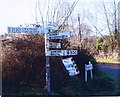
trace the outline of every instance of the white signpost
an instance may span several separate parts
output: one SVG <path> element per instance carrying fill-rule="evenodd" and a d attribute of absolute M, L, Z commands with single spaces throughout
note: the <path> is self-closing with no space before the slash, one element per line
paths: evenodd
<path fill-rule="evenodd" d="M 48 48 L 47 43 L 49 43 L 49 39 L 47 39 L 46 33 L 45 35 L 45 49 L 46 61 L 46 84 L 47 88 L 46 86 L 48 92 L 50 92 L 50 69 L 49 56 L 47 56 L 47 51 L 49 50 L 49 46 Z"/>
<path fill-rule="evenodd" d="M 57 33 L 51 33 L 47 34 L 47 38 L 50 39 L 62 39 L 69 38 L 75 34 L 72 32 L 59 32 Z"/>
<path fill-rule="evenodd" d="M 11 33 L 33 33 L 37 34 L 35 33 L 42 34 L 48 33 L 48 30 L 43 28 L 31 28 L 17 27 L 8 27 L 8 32 Z"/>
<path fill-rule="evenodd" d="M 48 92 L 50 92 L 50 69 L 49 56 L 63 56 L 76 55 L 78 54 L 77 50 L 49 50 L 49 48 L 61 48 L 61 43 L 51 42 L 48 41 L 51 39 L 62 39 L 69 38 L 73 35 L 75 34 L 72 32 L 68 32 L 50 33 L 48 32 L 50 28 L 52 30 L 57 30 L 58 28 L 57 26 L 52 24 L 53 25 L 49 24 L 45 27 L 47 28 L 32 28 L 16 27 L 8 27 L 8 32 L 11 33 L 30 33 L 45 34 L 45 46 L 46 62 L 46 87 Z M 77 73 L 75 68 L 72 68 L 71 71 L 69 67 L 70 72 L 70 76 L 71 74 L 72 76 L 74 71 L 74 74 L 78 74 Z"/>
<path fill-rule="evenodd" d="M 62 60 L 62 61 L 65 67 L 68 71 L 69 72 L 69 76 L 74 76 L 79 74 L 80 73 L 77 67 L 77 66 L 73 60 L 72 62 L 72 57 L 69 58 L 63 59 Z"/>
<path fill-rule="evenodd" d="M 47 52 L 47 56 L 63 56 L 76 55 L 78 54 L 77 50 L 50 50 L 48 51 Z"/>
<path fill-rule="evenodd" d="M 92 79 L 93 79 L 92 68 L 93 70 L 93 65 L 91 63 L 90 61 L 88 65 L 86 63 L 85 66 L 85 80 L 87 83 L 87 71 L 90 70 L 91 78 Z"/>
<path fill-rule="evenodd" d="M 46 46 L 46 47 L 53 48 L 61 48 L 61 43 L 52 42 L 48 42 Z"/>
<path fill-rule="evenodd" d="M 58 30 L 58 26 L 55 24 L 50 24 L 52 23 L 46 25 L 46 29 L 57 30 Z"/>

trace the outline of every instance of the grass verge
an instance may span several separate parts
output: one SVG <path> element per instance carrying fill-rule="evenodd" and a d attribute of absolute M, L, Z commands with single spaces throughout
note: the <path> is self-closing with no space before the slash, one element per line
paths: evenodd
<path fill-rule="evenodd" d="M 114 88 L 112 92 L 111 93 L 116 95 L 120 95 L 120 78 L 118 76 L 114 76 L 107 73 L 102 73 L 101 76 L 110 80 L 112 80 L 112 84 L 114 85 Z"/>
<path fill-rule="evenodd" d="M 120 63 L 120 61 L 112 59 L 106 58 L 96 58 L 97 63 L 98 62 L 111 63 Z"/>

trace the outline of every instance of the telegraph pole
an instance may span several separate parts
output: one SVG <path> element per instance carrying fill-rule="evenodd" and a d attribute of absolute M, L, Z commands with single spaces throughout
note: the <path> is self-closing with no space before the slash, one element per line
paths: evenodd
<path fill-rule="evenodd" d="M 78 17 L 79 29 L 79 36 L 80 46 L 79 44 L 80 48 L 81 50 L 82 48 L 82 46 L 81 37 L 82 39 L 81 35 L 80 22 L 80 17 L 78 13 Z"/>
<path fill-rule="evenodd" d="M 2 94 L 2 54 L 0 54 L 0 97 Z M 0 41 L 0 52 L 2 52 L 2 45 L 1 47 L 2 42 L 1 44 L 2 41 Z"/>

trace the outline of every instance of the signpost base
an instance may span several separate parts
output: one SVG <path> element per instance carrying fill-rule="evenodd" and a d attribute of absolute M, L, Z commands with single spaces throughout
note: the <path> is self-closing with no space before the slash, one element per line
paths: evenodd
<path fill-rule="evenodd" d="M 50 57 L 46 56 L 46 87 L 48 92 L 50 92 L 50 69 L 49 58 Z"/>

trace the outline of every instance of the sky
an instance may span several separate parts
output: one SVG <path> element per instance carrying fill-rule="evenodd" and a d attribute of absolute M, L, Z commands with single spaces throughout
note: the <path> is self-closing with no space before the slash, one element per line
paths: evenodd
<path fill-rule="evenodd" d="M 7 31 L 7 26 L 16 26 L 27 23 L 34 22 L 34 20 L 32 16 L 32 14 L 34 14 L 31 9 L 32 8 L 31 3 L 29 0 L 0 0 L 0 33 L 6 33 Z"/>
<path fill-rule="evenodd" d="M 45 17 L 47 17 L 46 13 L 47 13 L 46 11 L 48 8 L 46 7 L 48 3 L 49 5 L 50 3 L 54 5 L 55 3 L 56 2 L 60 0 L 57 0 L 0 0 L 0 34 L 8 33 L 7 32 L 7 27 L 9 26 L 16 27 L 20 25 L 29 24 L 36 23 L 36 2 L 40 1 L 39 2 L 41 9 L 41 14 Z M 81 2 L 86 2 L 87 4 L 86 8 L 91 9 L 94 3 L 93 0 L 79 0 L 79 4 Z M 37 14 L 38 17 L 37 20 L 40 20 L 41 16 L 40 18 L 40 12 L 38 9 Z M 77 5 L 75 10 L 77 11 L 80 10 L 76 8 L 79 8 L 79 5 Z M 69 0 L 69 2 L 73 2 L 75 0 Z M 68 0 L 63 0 L 64 2 L 68 2 Z M 52 9 L 54 7 L 52 7 L 48 10 L 54 10 Z M 101 0 L 96 0 L 96 2 L 100 1 Z M 120 0 L 116 0 L 117 2 L 120 1 Z M 44 18 L 44 21 L 46 21 L 45 19 L 47 18 Z M 111 0 L 107 1 L 107 2 L 111 2 L 109 1 Z"/>

